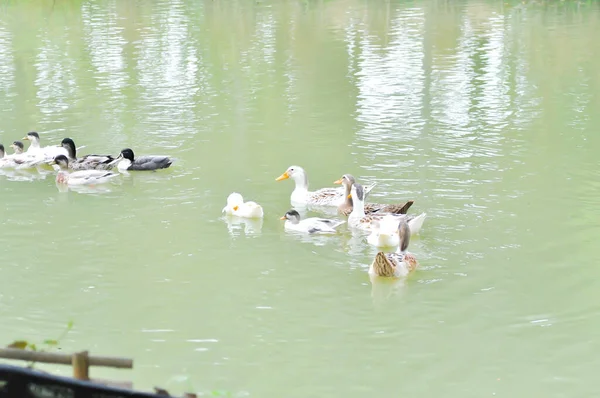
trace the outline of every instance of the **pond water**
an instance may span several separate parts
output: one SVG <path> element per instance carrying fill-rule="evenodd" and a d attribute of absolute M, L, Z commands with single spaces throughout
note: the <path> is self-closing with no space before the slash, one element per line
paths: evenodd
<path fill-rule="evenodd" d="M 71 319 L 74 327 L 60 342 L 61 352 L 89 349 L 92 354 L 134 357 L 134 370 L 92 369 L 92 376 L 133 381 L 136 388 L 166 387 L 173 393 L 223 391 L 233 396 L 278 397 L 335 396 L 432 396 L 455 397 L 510 396 L 581 397 L 597 394 L 595 371 L 600 364 L 600 343 L 594 336 L 600 325 L 599 237 L 600 69 L 600 8 L 596 2 L 390 1 L 96 1 L 9 2 L 0 6 L 0 140 L 6 147 L 29 131 L 39 131 L 43 144 L 58 144 L 65 136 L 84 146 L 80 153 L 113 153 L 130 146 L 139 154 L 169 154 L 177 159 L 172 168 L 153 173 L 130 173 L 100 192 L 58 192 L 53 174 L 3 172 L 0 178 L 2 209 L 0 280 L 0 344 L 23 338 L 36 343 L 58 336 Z M 370 280 L 366 270 L 377 250 L 343 226 L 338 236 L 306 237 L 284 232 L 281 217 L 290 207 L 291 181 L 274 181 L 291 164 L 306 168 L 312 188 L 328 187 L 345 172 L 364 182 L 379 182 L 370 199 L 384 204 L 414 199 L 410 213 L 428 212 L 421 234 L 412 238 L 409 249 L 420 260 L 420 268 L 404 280 Z M 234 224 L 220 215 L 228 193 L 237 191 L 263 205 L 264 221 Z M 70 367 L 45 365 L 40 368 L 68 376 Z"/>

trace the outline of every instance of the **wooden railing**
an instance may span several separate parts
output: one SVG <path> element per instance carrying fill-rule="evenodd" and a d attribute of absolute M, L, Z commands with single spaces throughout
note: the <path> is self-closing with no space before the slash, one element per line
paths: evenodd
<path fill-rule="evenodd" d="M 108 386 L 130 389 L 134 388 L 132 382 L 114 381 L 98 379 L 91 379 L 89 376 L 89 370 L 90 366 L 117 368 L 133 369 L 133 360 L 128 358 L 96 356 L 90 356 L 88 351 L 84 351 L 71 354 L 54 353 L 35 351 L 13 348 L 0 348 L 0 358 L 15 360 L 21 360 L 36 363 L 45 363 L 71 365 L 73 368 L 73 378 L 80 380 L 93 382 Z M 154 387 L 155 393 L 159 395 L 170 396 L 166 390 L 158 387 Z M 183 398 L 196 398 L 196 394 L 192 393 L 185 393 Z"/>
<path fill-rule="evenodd" d="M 93 356 L 89 356 L 88 351 L 79 352 L 71 354 L 53 353 L 26 350 L 11 348 L 0 348 L 0 358 L 16 360 L 21 360 L 30 362 L 72 365 L 73 369 L 73 378 L 80 380 L 91 381 L 105 385 L 132 389 L 132 382 L 121 382 L 89 378 L 89 370 L 90 366 L 133 369 L 133 360 L 128 358 L 111 357 Z"/>

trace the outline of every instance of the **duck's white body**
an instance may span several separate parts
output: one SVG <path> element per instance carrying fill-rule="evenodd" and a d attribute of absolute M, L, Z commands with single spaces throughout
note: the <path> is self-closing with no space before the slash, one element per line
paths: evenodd
<path fill-rule="evenodd" d="M 244 202 L 242 195 L 234 192 L 228 196 L 227 200 L 227 204 L 222 211 L 228 215 L 240 217 L 245 218 L 263 218 L 264 214 L 263 208 L 257 203 L 252 201 Z"/>
<path fill-rule="evenodd" d="M 44 163 L 47 159 L 42 154 L 34 155 L 30 155 L 26 153 L 20 152 L 7 155 L 0 159 L 0 168 L 16 168 L 21 169 L 34 167 Z"/>
<path fill-rule="evenodd" d="M 300 232 L 312 234 L 321 233 L 337 233 L 336 228 L 346 222 L 342 220 L 332 220 L 321 218 L 311 217 L 313 218 L 309 218 L 301 220 L 296 224 L 289 220 L 284 223 L 284 228 L 287 230 Z"/>
<path fill-rule="evenodd" d="M 313 217 L 304 219 L 300 219 L 300 214 L 295 210 L 290 210 L 281 218 L 286 220 L 284 224 L 284 230 L 293 231 L 311 234 L 326 234 L 337 233 L 336 227 L 337 228 L 346 222 L 343 220 L 339 220 Z"/>
<path fill-rule="evenodd" d="M 60 184 L 66 184 L 70 186 L 102 184 L 108 182 L 118 176 L 118 174 L 109 171 L 97 170 L 83 170 L 70 173 L 68 171 L 62 170 L 57 175 L 56 182 Z"/>
<path fill-rule="evenodd" d="M 407 221 L 410 231 L 412 235 L 417 234 L 420 230 L 426 217 L 426 213 L 423 213 L 415 217 L 411 215 L 394 215 L 388 214 L 378 219 L 373 220 L 370 224 L 370 229 L 371 233 L 367 238 L 367 242 L 372 245 L 378 247 L 394 247 L 399 245 L 399 237 L 397 231 L 399 223 L 403 220 Z"/>
<path fill-rule="evenodd" d="M 48 159 L 49 161 L 54 159 L 56 156 L 61 155 L 68 156 L 68 151 L 61 146 L 51 146 L 41 147 L 39 141 L 34 139 L 29 139 L 31 143 L 29 147 L 25 153 L 33 156 Z"/>

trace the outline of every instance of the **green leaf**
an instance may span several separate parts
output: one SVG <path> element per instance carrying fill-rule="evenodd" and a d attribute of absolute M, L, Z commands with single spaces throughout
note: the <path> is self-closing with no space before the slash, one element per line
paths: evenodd
<path fill-rule="evenodd" d="M 12 348 L 24 350 L 29 344 L 27 341 L 21 340 L 17 340 L 7 346 L 7 348 Z"/>
<path fill-rule="evenodd" d="M 214 396 L 231 396 L 231 394 L 229 391 L 219 390 L 213 390 L 212 392 L 211 390 L 211 395 Z"/>
<path fill-rule="evenodd" d="M 58 345 L 58 341 L 57 340 L 49 339 L 48 340 L 44 340 L 44 344 L 53 346 Z"/>
<path fill-rule="evenodd" d="M 29 348 L 33 351 L 37 351 L 37 348 L 35 344 L 29 344 Z"/>

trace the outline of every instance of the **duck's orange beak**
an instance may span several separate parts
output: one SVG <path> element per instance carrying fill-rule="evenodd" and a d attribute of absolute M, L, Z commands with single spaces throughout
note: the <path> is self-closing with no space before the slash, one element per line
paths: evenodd
<path fill-rule="evenodd" d="M 352 198 L 352 194 L 350 194 L 346 197 L 348 198 Z"/>
<path fill-rule="evenodd" d="M 289 178 L 289 173 L 288 175 L 287 171 L 282 174 L 282 175 L 275 179 L 277 180 L 275 181 L 279 181 L 284 180 Z"/>
<path fill-rule="evenodd" d="M 233 210 L 236 211 L 238 210 L 239 206 L 237 206 L 237 205 L 233 207 Z"/>
<path fill-rule="evenodd" d="M 284 216 L 280 217 L 280 220 L 285 220 L 286 218 L 287 217 Z"/>
<path fill-rule="evenodd" d="M 342 178 L 339 179 L 333 182 L 335 184 L 342 184 Z"/>

